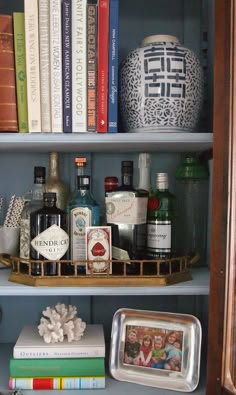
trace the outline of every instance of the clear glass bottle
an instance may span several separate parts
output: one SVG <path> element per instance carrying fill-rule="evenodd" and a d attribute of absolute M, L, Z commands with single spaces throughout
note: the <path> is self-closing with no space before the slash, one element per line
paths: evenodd
<path fill-rule="evenodd" d="M 147 259 L 164 259 L 172 257 L 172 238 L 174 214 L 174 205 L 175 197 L 169 190 L 168 177 L 168 173 L 156 173 L 156 189 L 150 196 L 148 201 L 147 222 Z M 161 271 L 164 272 L 169 269 L 166 265 L 161 265 Z"/>
<path fill-rule="evenodd" d="M 59 163 L 59 154 L 56 152 L 51 152 L 49 155 L 49 172 L 48 177 L 46 181 L 45 188 L 46 192 L 55 192 L 57 196 L 57 207 L 63 210 L 65 209 L 67 204 L 70 192 L 68 185 L 62 180 L 60 176 Z"/>
<path fill-rule="evenodd" d="M 177 199 L 176 204 L 176 235 L 175 240 L 176 250 L 179 255 L 187 255 L 191 257 L 191 261 L 202 265 L 206 264 L 207 229 L 208 217 L 208 201 L 209 179 L 208 169 L 206 165 L 197 157 L 189 155 L 183 158 L 176 170 L 176 195 Z"/>
<path fill-rule="evenodd" d="M 70 258 L 73 260 L 79 260 L 83 261 L 86 257 L 85 232 L 85 227 L 90 226 L 100 226 L 100 206 L 93 197 L 90 190 L 90 176 L 84 175 L 77 177 L 77 193 L 72 198 L 68 204 L 67 208 L 67 212 L 69 216 L 69 230 L 71 242 L 70 245 Z M 86 266 L 84 261 L 84 263 L 78 266 L 79 273 L 85 273 Z"/>
<path fill-rule="evenodd" d="M 37 210 L 43 206 L 43 194 L 45 191 L 45 167 L 34 167 L 34 183 L 31 194 L 31 200 L 27 200 L 22 211 L 21 217 L 20 228 L 20 257 L 23 259 L 30 259 L 30 216 L 31 212 Z M 28 264 L 25 262 L 20 262 L 20 269 L 22 273 L 28 272 Z"/>
<path fill-rule="evenodd" d="M 66 259 L 66 253 L 69 247 L 69 237 L 67 231 L 67 216 L 65 211 L 56 207 L 56 193 L 48 192 L 43 195 L 44 206 L 40 209 L 31 213 L 30 216 L 31 230 L 30 228 L 31 236 L 31 242 L 30 255 L 31 259 L 36 260 L 40 259 L 43 260 L 50 260 L 53 261 L 44 265 L 44 275 L 57 275 L 57 264 L 54 260 Z M 41 275 L 41 265 L 35 262 L 32 266 L 32 275 Z M 66 274 L 66 266 L 62 266 L 62 274 Z"/>
<path fill-rule="evenodd" d="M 146 223 L 148 192 L 144 190 L 136 190 L 133 185 L 133 161 L 122 161 L 121 166 L 121 185 L 114 191 L 106 192 L 106 223 L 112 227 L 112 236 L 113 258 L 121 260 L 124 259 L 143 259 L 145 255 Z M 132 274 L 138 274 L 139 266 L 133 263 L 127 266 L 127 273 Z"/>
<path fill-rule="evenodd" d="M 143 189 L 148 191 L 149 193 L 151 190 L 151 168 L 150 170 L 151 164 L 151 155 L 148 153 L 140 153 L 139 156 L 138 160 L 139 174 L 139 178 L 138 189 Z"/>

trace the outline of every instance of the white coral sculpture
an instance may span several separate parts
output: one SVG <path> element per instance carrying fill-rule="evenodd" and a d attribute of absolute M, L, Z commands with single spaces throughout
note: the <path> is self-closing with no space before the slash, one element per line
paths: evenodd
<path fill-rule="evenodd" d="M 41 313 L 43 314 L 40 320 L 40 324 L 38 325 L 38 329 L 39 333 L 43 338 L 46 343 L 52 343 L 63 342 L 66 336 L 69 343 L 75 340 L 80 340 L 84 333 L 86 327 L 86 323 L 82 321 L 82 319 L 77 317 L 77 310 L 76 306 L 62 304 L 57 303 L 54 308 L 48 307 Z"/>

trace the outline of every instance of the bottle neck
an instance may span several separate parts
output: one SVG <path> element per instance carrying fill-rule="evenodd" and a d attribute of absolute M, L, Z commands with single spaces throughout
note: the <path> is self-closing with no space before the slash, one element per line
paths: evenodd
<path fill-rule="evenodd" d="M 126 174 L 122 174 L 122 180 L 121 178 L 122 186 L 123 187 L 129 187 L 133 188 L 133 175 L 129 174 L 130 175 Z"/>
<path fill-rule="evenodd" d="M 44 207 L 47 208 L 56 208 L 56 200 L 52 199 L 46 199 L 44 202 Z"/>
<path fill-rule="evenodd" d="M 59 178 L 59 163 L 58 154 L 56 153 L 52 153 L 50 154 L 49 163 L 49 178 Z"/>
<path fill-rule="evenodd" d="M 150 168 L 148 167 L 140 167 L 139 172 L 139 182 L 138 187 L 139 189 L 143 189 L 149 191 L 151 187 L 150 176 Z"/>

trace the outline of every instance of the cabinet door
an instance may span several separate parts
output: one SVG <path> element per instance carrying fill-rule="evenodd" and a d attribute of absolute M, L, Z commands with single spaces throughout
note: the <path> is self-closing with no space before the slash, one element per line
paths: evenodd
<path fill-rule="evenodd" d="M 236 394 L 236 244 L 235 240 L 236 232 L 236 94 L 236 13 L 236 5 L 234 0 L 215 0 L 215 45 L 214 68 L 214 143 L 213 148 L 214 164 L 213 169 L 212 226 L 211 273 L 209 311 L 208 365 L 207 372 L 207 395 L 230 394 Z"/>

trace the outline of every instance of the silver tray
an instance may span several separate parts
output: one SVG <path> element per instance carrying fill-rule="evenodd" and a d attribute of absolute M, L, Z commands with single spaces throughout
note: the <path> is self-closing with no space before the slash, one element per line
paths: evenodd
<path fill-rule="evenodd" d="M 111 336 L 111 342 L 109 368 L 113 379 L 154 387 L 186 392 L 190 392 L 195 390 L 199 381 L 201 344 L 202 336 L 201 324 L 197 318 L 191 315 L 128 309 L 124 308 L 116 311 L 113 318 Z M 157 351 L 154 352 L 157 358 L 148 360 L 151 357 L 149 353 L 153 356 L 153 348 L 154 340 Z M 148 348 L 139 348 L 142 344 L 144 336 L 147 336 L 145 343 Z M 152 343 L 151 345 L 148 336 L 151 337 Z M 129 335 L 132 343 L 127 340 Z M 143 358 L 148 355 L 146 362 Z"/>

